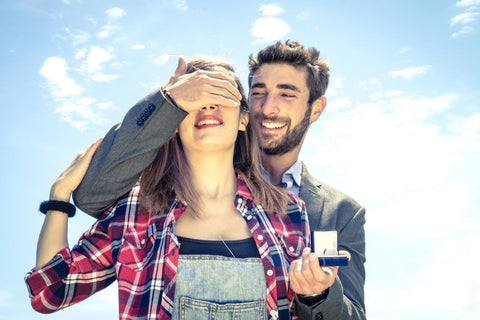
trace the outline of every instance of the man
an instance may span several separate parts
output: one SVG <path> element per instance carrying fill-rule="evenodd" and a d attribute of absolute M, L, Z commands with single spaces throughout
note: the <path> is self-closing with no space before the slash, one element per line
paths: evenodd
<path fill-rule="evenodd" d="M 309 293 L 317 296 L 299 296 L 300 300 L 315 307 L 302 310 L 303 303 L 299 305 L 299 314 L 322 314 L 324 319 L 361 319 L 365 317 L 363 291 L 365 275 L 364 265 L 365 259 L 365 238 L 364 234 L 365 210 L 352 199 L 331 187 L 318 181 L 308 173 L 305 165 L 298 160 L 302 144 L 310 125 L 319 118 L 326 106 L 326 99 L 324 95 L 328 85 L 329 67 L 326 61 L 319 59 L 319 52 L 314 48 L 307 49 L 294 40 L 274 44 L 263 49 L 255 56 L 250 56 L 249 93 L 249 106 L 253 113 L 253 118 L 257 120 L 262 133 L 261 146 L 263 153 L 263 164 L 272 183 L 286 185 L 290 191 L 300 196 L 306 204 L 311 230 L 337 230 L 339 247 L 349 252 L 351 256 L 349 267 L 341 267 L 338 272 L 338 277 L 331 277 L 329 285 L 320 288 L 322 295 L 313 290 Z M 307 271 L 305 277 L 300 277 L 300 282 L 311 283 L 316 278 L 328 278 L 327 274 L 310 275 Z M 296 276 L 291 274 L 292 288 L 298 293 L 292 279 Z"/>
<path fill-rule="evenodd" d="M 297 42 L 288 42 L 270 46 L 259 52 L 257 58 L 251 57 L 249 81 L 250 89 L 249 101 L 252 112 L 262 129 L 262 144 L 266 173 L 274 184 L 284 184 L 305 201 L 312 230 L 337 230 L 339 248 L 348 251 L 351 257 L 350 266 L 338 268 L 320 269 L 317 259 L 310 261 L 308 251 L 304 253 L 301 260 L 290 269 L 291 285 L 295 292 L 303 294 L 297 296 L 298 311 L 301 319 L 364 319 L 363 289 L 365 276 L 364 265 L 365 259 L 364 218 L 365 210 L 352 199 L 336 190 L 316 180 L 308 172 L 304 164 L 298 161 L 299 152 L 309 126 L 318 119 L 326 105 L 325 93 L 328 83 L 329 72 L 327 63 L 318 59 L 319 52 L 315 49 L 306 49 Z M 239 95 L 234 83 L 224 75 L 201 71 L 189 75 L 184 72 L 185 61 L 179 58 L 179 66 L 163 91 L 157 90 L 137 103 L 127 114 L 122 123 L 112 128 L 100 144 L 84 179 L 74 194 L 74 199 L 78 207 L 96 218 L 135 184 L 142 170 L 152 162 L 159 147 L 169 139 L 188 112 L 205 105 L 216 104 L 227 107 L 239 106 Z M 187 105 L 191 110 L 181 109 Z"/>

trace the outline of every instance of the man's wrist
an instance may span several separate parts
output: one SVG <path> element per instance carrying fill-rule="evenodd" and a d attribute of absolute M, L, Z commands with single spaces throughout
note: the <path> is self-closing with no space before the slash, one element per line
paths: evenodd
<path fill-rule="evenodd" d="M 164 87 L 161 87 L 161 91 L 165 99 L 171 104 L 176 107 L 183 110 L 183 109 L 179 107 L 175 100 L 168 90 Z"/>
<path fill-rule="evenodd" d="M 296 294 L 298 301 L 308 306 L 313 306 L 313 305 L 321 303 L 325 301 L 328 295 L 328 288 L 322 292 L 318 294 L 307 295 L 301 294 Z"/>

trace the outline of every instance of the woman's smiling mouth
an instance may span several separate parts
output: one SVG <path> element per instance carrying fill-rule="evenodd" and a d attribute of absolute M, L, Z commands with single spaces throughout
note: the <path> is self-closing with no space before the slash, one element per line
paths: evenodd
<path fill-rule="evenodd" d="M 224 123 L 223 122 L 220 118 L 213 116 L 204 116 L 200 118 L 199 118 L 194 124 L 196 128 L 201 129 L 210 127 L 215 126 L 221 125 Z"/>

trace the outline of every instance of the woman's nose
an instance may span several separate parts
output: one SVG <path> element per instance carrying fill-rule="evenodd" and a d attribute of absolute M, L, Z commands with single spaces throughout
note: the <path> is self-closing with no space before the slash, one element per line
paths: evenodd
<path fill-rule="evenodd" d="M 210 105 L 202 107 L 202 110 L 206 111 L 209 110 L 217 110 L 219 109 L 219 105 Z"/>

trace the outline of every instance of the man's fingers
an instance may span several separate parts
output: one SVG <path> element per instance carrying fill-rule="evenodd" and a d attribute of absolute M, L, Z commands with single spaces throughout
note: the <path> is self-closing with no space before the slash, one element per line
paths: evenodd
<path fill-rule="evenodd" d="M 207 87 L 205 90 L 209 92 L 223 96 L 229 98 L 235 99 L 241 101 L 242 97 L 239 90 L 234 78 L 227 74 L 222 72 L 210 71 L 206 71 L 202 72 L 199 72 L 199 76 Z"/>
<path fill-rule="evenodd" d="M 216 94 L 210 93 L 208 97 L 205 98 L 206 104 L 204 105 L 213 105 L 211 104 L 218 105 L 223 107 L 232 108 L 238 108 L 240 105 L 240 101 L 234 97 L 230 95 L 226 95 Z"/>
<path fill-rule="evenodd" d="M 298 259 L 291 263 L 289 274 L 291 287 L 294 292 L 304 294 L 312 294 L 313 292 L 311 285 L 311 281 L 305 277 L 304 270 L 305 263 L 304 263 L 303 259 Z"/>
<path fill-rule="evenodd" d="M 293 290 L 296 292 L 300 291 L 301 287 L 297 279 L 297 277 L 295 274 L 295 270 L 296 268 L 300 268 L 301 270 L 301 262 L 300 260 L 296 260 L 291 263 L 289 272 L 290 284 Z"/>
<path fill-rule="evenodd" d="M 338 254 L 340 255 L 347 256 L 349 261 L 351 260 L 351 254 L 347 251 L 343 250 L 339 250 Z"/>

